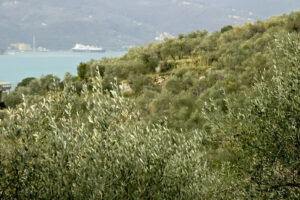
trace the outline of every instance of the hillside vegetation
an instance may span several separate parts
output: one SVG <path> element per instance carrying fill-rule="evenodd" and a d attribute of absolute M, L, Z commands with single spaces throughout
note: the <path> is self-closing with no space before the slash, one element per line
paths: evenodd
<path fill-rule="evenodd" d="M 185 35 L 181 34 L 175 39 L 167 39 L 161 43 L 151 43 L 145 46 L 130 49 L 125 55 L 119 58 L 108 58 L 82 63 L 78 66 L 78 76 L 66 75 L 63 81 L 52 75 L 43 76 L 39 79 L 29 78 L 22 81 L 13 92 L 2 98 L 9 109 L 1 112 L 0 131 L 0 198 L 9 199 L 299 199 L 300 195 L 299 159 L 300 133 L 300 12 L 294 12 L 290 14 L 233 27 L 228 26 L 210 34 L 206 31 L 197 31 Z"/>

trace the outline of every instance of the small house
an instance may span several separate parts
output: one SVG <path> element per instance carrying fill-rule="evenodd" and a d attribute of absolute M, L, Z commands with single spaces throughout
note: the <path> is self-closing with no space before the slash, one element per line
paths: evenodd
<path fill-rule="evenodd" d="M 1 82 L 0 80 L 0 91 L 3 92 L 9 92 L 10 91 L 12 87 L 11 83 L 7 82 Z"/>

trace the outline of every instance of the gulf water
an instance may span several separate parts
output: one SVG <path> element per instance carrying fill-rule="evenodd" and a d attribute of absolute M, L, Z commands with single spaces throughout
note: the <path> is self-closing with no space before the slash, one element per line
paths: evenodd
<path fill-rule="evenodd" d="M 84 53 L 62 52 L 26 52 L 22 53 L 16 53 L 12 55 L 0 55 L 0 81 L 10 82 L 14 88 L 22 79 L 29 77 L 34 77 L 39 78 L 43 75 L 52 74 L 56 75 L 62 80 L 66 72 L 70 72 L 73 76 L 77 74 L 77 66 L 82 62 L 86 62 L 92 59 L 98 60 L 104 57 L 118 57 L 124 54 L 126 52 L 116 52 L 94 53 Z"/>

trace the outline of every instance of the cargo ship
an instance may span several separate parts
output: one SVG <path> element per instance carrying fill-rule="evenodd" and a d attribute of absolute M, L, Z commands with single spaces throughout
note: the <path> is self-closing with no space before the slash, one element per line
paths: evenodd
<path fill-rule="evenodd" d="M 94 46 L 80 44 L 76 44 L 72 49 L 73 52 L 80 52 L 95 53 L 102 53 L 106 51 L 102 48 Z"/>

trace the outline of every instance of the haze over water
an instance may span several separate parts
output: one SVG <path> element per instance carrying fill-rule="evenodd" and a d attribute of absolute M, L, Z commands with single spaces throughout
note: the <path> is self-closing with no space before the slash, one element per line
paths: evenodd
<path fill-rule="evenodd" d="M 94 59 L 98 60 L 104 57 L 116 57 L 121 56 L 125 52 L 116 52 L 94 53 L 84 53 L 62 52 L 26 52 L 24 53 L 17 53 L 14 55 L 0 55 L 0 81 L 4 81 L 12 83 L 13 87 L 14 87 L 23 79 L 27 77 L 34 77 L 38 78 L 43 75 L 52 74 L 59 76 L 62 80 L 66 72 L 70 72 L 73 76 L 77 74 L 77 67 L 81 62 L 85 62 Z"/>

